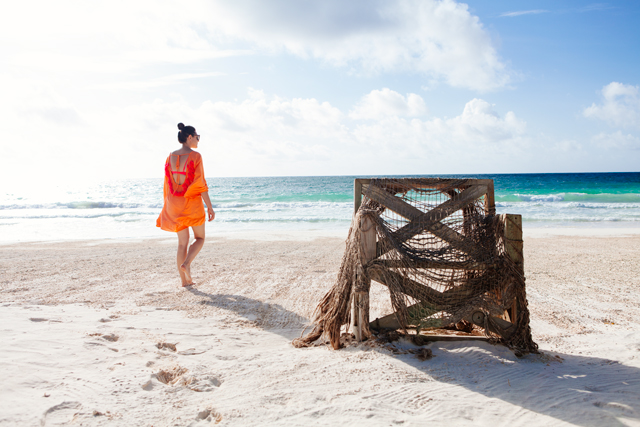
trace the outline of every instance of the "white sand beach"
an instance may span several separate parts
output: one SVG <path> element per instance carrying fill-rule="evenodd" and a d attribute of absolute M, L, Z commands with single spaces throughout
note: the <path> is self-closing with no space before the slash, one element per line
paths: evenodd
<path fill-rule="evenodd" d="M 107 425 L 146 426 L 226 425 L 235 426 L 268 425 L 421 425 L 516 426 L 521 425 L 640 426 L 640 236 L 624 233 L 531 233 L 525 229 L 525 272 L 533 336 L 542 353 L 518 358 L 508 348 L 483 342 L 435 342 L 428 345 L 435 357 L 422 361 L 404 350 L 416 347 L 406 341 L 387 345 L 366 342 L 336 351 L 324 345 L 296 350 L 290 343 L 309 323 L 314 307 L 335 280 L 344 248 L 344 238 L 254 239 L 209 238 L 193 266 L 195 288 L 180 288 L 175 266 L 175 240 L 93 241 L 0 245 L 0 362 L 0 426 Z M 371 318 L 391 312 L 383 286 L 373 283 Z"/>

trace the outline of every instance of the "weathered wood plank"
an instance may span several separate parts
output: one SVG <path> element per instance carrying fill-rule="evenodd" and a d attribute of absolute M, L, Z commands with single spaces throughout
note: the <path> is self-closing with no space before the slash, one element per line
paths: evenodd
<path fill-rule="evenodd" d="M 475 247 L 474 243 L 467 239 L 466 237 L 447 226 L 439 222 L 435 222 L 424 229 L 441 239 L 448 242 L 453 247 L 469 255 L 473 258 L 477 258 Z M 403 242 L 414 236 L 415 234 L 405 240 L 403 235 Z"/>
<path fill-rule="evenodd" d="M 489 317 L 488 326 L 488 330 L 506 339 L 510 337 L 516 329 L 514 324 L 498 317 L 491 316 Z M 483 328 L 485 328 L 485 313 L 478 311 L 464 319 L 465 320 Z"/>
<path fill-rule="evenodd" d="M 394 234 L 395 240 L 401 243 L 424 231 L 429 232 L 448 242 L 457 249 L 468 253 L 469 249 L 475 245 L 461 234 L 439 222 L 456 211 L 471 203 L 487 191 L 485 185 L 472 186 L 433 209 L 427 212 L 423 212 L 400 199 L 377 187 L 363 185 L 363 192 L 370 198 L 412 222 L 397 230 Z M 473 253 L 468 254 L 475 258 Z M 381 251 L 378 255 L 382 255 Z"/>
<path fill-rule="evenodd" d="M 399 329 L 401 326 L 397 318 L 396 313 L 393 313 L 377 319 L 370 323 L 370 327 L 374 329 Z M 407 307 L 408 317 L 410 318 L 419 318 L 426 312 L 425 318 L 426 317 L 437 312 L 438 310 L 425 306 L 426 305 L 420 302 Z"/>
<path fill-rule="evenodd" d="M 434 302 L 442 300 L 442 293 L 424 285 L 402 276 L 392 271 L 383 271 L 380 269 L 373 268 L 368 270 L 371 279 L 376 281 L 388 287 L 388 285 L 385 281 L 384 274 L 391 278 L 398 281 L 402 281 L 411 286 L 405 286 L 406 294 L 414 299 L 423 301 L 427 299 L 425 296 L 430 300 Z"/>
<path fill-rule="evenodd" d="M 490 342 L 491 338 L 483 336 L 467 335 L 469 334 L 460 335 L 454 334 L 450 335 L 438 334 L 424 333 L 420 333 L 420 339 L 427 342 L 446 341 L 479 341 Z"/>
<path fill-rule="evenodd" d="M 505 227 L 504 233 L 505 237 L 505 251 L 518 267 L 522 274 L 524 274 L 523 243 L 522 234 L 522 219 L 521 215 L 513 214 L 503 214 L 503 216 Z M 518 304 L 515 298 L 509 312 L 509 317 L 512 322 L 517 322 L 518 314 Z"/>
<path fill-rule="evenodd" d="M 371 268 L 368 270 L 370 278 L 386 286 L 389 286 L 385 281 L 385 276 L 396 281 L 400 281 L 405 283 L 405 294 L 417 300 L 424 302 L 430 301 L 434 308 L 439 310 L 448 305 L 454 304 L 462 300 L 471 298 L 475 294 L 479 294 L 488 291 L 481 286 L 484 282 L 481 278 L 471 279 L 463 285 L 453 287 L 442 292 L 436 290 L 430 287 L 405 277 L 392 271 L 379 268 Z"/>
<path fill-rule="evenodd" d="M 486 193 L 486 186 L 480 185 L 475 185 L 468 188 L 462 192 L 427 212 L 422 213 L 417 217 L 410 218 L 412 221 L 397 231 L 396 234 L 401 235 L 410 235 L 407 239 L 421 232 L 434 223 L 438 222 L 471 203 L 479 197 Z"/>
<path fill-rule="evenodd" d="M 521 215 L 513 214 L 503 214 L 503 217 L 505 225 L 505 250 L 507 254 L 516 264 L 519 268 L 524 269 L 523 254 L 522 223 L 522 219 Z"/>
<path fill-rule="evenodd" d="M 354 182 L 354 215 L 356 214 L 359 209 L 361 205 L 362 197 L 362 184 L 360 179 L 355 179 Z"/>
<path fill-rule="evenodd" d="M 440 222 L 440 221 L 458 210 L 471 203 L 477 198 L 486 193 L 486 187 L 481 185 L 476 186 L 472 186 L 426 213 L 422 213 L 419 217 L 413 218 L 411 222 L 398 230 L 394 234 L 395 241 L 402 242 L 407 241 L 416 235 L 422 232 L 427 231 L 448 242 L 455 248 L 469 254 L 472 258 L 477 258 L 474 243 L 468 240 L 466 237 Z"/>
<path fill-rule="evenodd" d="M 369 290 L 370 284 L 366 283 L 366 289 L 356 289 L 353 302 L 356 310 L 352 310 L 353 316 L 351 320 L 357 341 L 361 341 L 370 337 L 369 322 Z M 374 259 L 376 255 L 376 247 L 377 233 L 374 220 L 367 216 L 361 217 L 360 230 L 360 250 L 363 256 L 362 262 L 366 265 L 370 261 Z"/>
<path fill-rule="evenodd" d="M 416 218 L 423 214 L 423 212 L 407 203 L 401 199 L 378 187 L 369 185 L 363 185 L 362 188 L 363 194 L 382 205 L 409 220 Z"/>
<path fill-rule="evenodd" d="M 360 242 L 361 246 L 362 253 L 364 254 L 364 259 L 363 261 L 365 264 L 372 260 L 376 257 L 376 252 L 377 234 L 376 227 L 374 221 L 370 218 L 365 217 L 362 221 L 361 226 L 362 233 Z"/>
<path fill-rule="evenodd" d="M 407 259 L 402 261 L 389 259 L 380 259 L 375 261 L 376 265 L 379 265 L 384 268 L 402 268 L 435 269 L 466 270 L 485 270 L 490 267 L 485 263 L 469 261 L 460 262 L 454 261 L 443 261 L 422 259 L 416 260 Z"/>
<path fill-rule="evenodd" d="M 488 181 L 486 184 L 487 190 L 485 196 L 485 215 L 489 216 L 494 215 L 496 211 L 495 204 L 494 185 L 493 180 L 483 180 Z"/>
<path fill-rule="evenodd" d="M 384 185 L 386 189 L 399 192 L 405 191 L 410 188 L 440 190 L 446 188 L 454 188 L 463 190 L 473 185 L 488 185 L 493 184 L 493 179 L 473 179 L 469 178 L 463 179 L 431 178 L 410 178 L 390 179 L 382 178 L 376 180 Z M 359 184 L 368 185 L 374 179 L 368 178 L 357 178 L 356 180 Z"/>
<path fill-rule="evenodd" d="M 404 178 L 400 179 L 380 179 L 379 181 L 387 188 L 402 191 L 410 188 L 427 189 L 432 189 L 439 190 L 445 188 L 453 188 L 464 189 L 471 185 L 478 184 L 487 180 L 467 179 L 454 179 L 432 178 Z"/>

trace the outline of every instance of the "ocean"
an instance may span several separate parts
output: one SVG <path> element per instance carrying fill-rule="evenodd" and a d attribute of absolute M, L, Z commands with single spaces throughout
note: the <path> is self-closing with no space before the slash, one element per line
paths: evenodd
<path fill-rule="evenodd" d="M 38 190 L 21 191 L 1 190 L 0 195 L 0 243 L 89 239 L 133 239 L 167 237 L 172 235 L 155 227 L 155 221 L 162 206 L 162 178 L 110 181 L 69 187 L 50 185 Z M 281 233 L 291 234 L 312 232 L 318 235 L 347 236 L 353 208 L 353 176 L 208 178 L 209 191 L 216 213 L 216 220 L 207 225 L 207 235 L 240 236 Z M 458 175 L 439 176 L 445 178 L 490 178 L 494 180 L 497 213 L 522 214 L 524 227 L 640 227 L 640 172 L 627 173 L 589 173 Z"/>

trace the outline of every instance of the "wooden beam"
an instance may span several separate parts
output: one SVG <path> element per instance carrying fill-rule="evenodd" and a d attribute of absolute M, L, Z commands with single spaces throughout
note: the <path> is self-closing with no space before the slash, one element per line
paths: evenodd
<path fill-rule="evenodd" d="M 361 205 L 362 197 L 362 183 L 360 179 L 355 179 L 354 182 L 354 210 L 353 214 L 355 215 L 359 209 Z"/>
<path fill-rule="evenodd" d="M 521 215 L 511 214 L 503 214 L 503 218 L 505 226 L 504 232 L 505 240 L 505 252 L 517 266 L 519 271 L 524 275 L 523 243 L 522 234 L 522 219 Z M 518 315 L 518 309 L 519 311 L 517 300 L 514 299 L 509 313 L 509 317 L 512 322 L 517 323 Z"/>
<path fill-rule="evenodd" d="M 478 258 L 474 251 L 468 249 L 476 247 L 474 243 L 470 241 L 463 235 L 443 224 L 440 221 L 458 210 L 471 203 L 476 199 L 487 192 L 486 186 L 482 185 L 472 186 L 433 209 L 427 212 L 423 212 L 400 199 L 377 187 L 369 185 L 363 187 L 363 191 L 367 196 L 407 219 L 411 222 L 393 233 L 395 240 L 401 243 L 424 231 L 430 232 L 439 238 L 448 242 L 455 248 L 469 254 L 474 258 Z M 378 256 L 384 254 L 379 251 Z"/>
<path fill-rule="evenodd" d="M 420 333 L 420 340 L 428 342 L 445 341 L 479 341 L 490 342 L 491 338 L 483 336 L 478 336 L 466 334 L 462 335 L 453 334 L 449 335 L 440 334 L 424 333 Z"/>
<path fill-rule="evenodd" d="M 378 318 L 370 323 L 370 327 L 377 330 L 384 329 L 400 329 L 401 325 L 397 319 L 396 313 L 392 313 L 381 318 Z M 423 317 L 427 317 L 439 311 L 432 307 L 427 306 L 420 302 L 408 307 L 407 308 L 409 318 L 417 318 L 425 314 L 425 310 L 428 314 Z"/>
<path fill-rule="evenodd" d="M 496 210 L 495 207 L 495 202 L 494 185 L 493 180 L 485 180 L 490 182 L 486 183 L 487 189 L 485 196 L 485 215 L 490 216 L 495 215 Z"/>
<path fill-rule="evenodd" d="M 369 295 L 370 281 L 361 289 L 355 288 L 352 297 L 351 323 L 352 329 L 357 341 L 362 341 L 370 337 L 369 322 Z M 376 254 L 377 233 L 375 221 L 370 216 L 360 216 L 360 246 L 359 250 L 362 255 L 362 263 L 365 265 L 375 258 Z"/>
<path fill-rule="evenodd" d="M 476 248 L 476 244 L 463 235 L 459 233 L 447 226 L 439 222 L 435 222 L 428 226 L 423 231 L 427 231 L 439 238 L 449 243 L 453 247 L 467 254 L 473 258 L 476 259 L 480 258 L 477 253 Z M 401 242 L 408 240 L 416 234 L 413 234 L 409 236 L 405 235 L 401 237 L 396 237 L 397 240 Z"/>
<path fill-rule="evenodd" d="M 463 179 L 423 178 L 401 178 L 397 179 L 381 178 L 375 180 L 387 189 L 396 190 L 399 192 L 405 191 L 411 188 L 440 190 L 446 188 L 454 188 L 462 190 L 474 185 L 486 185 L 493 184 L 493 179 L 475 179 L 467 178 Z M 356 181 L 363 185 L 368 185 L 374 179 L 368 178 L 355 178 Z"/>
<path fill-rule="evenodd" d="M 431 178 L 412 178 L 390 179 L 382 179 L 377 180 L 383 187 L 400 191 L 405 191 L 411 188 L 430 189 L 440 190 L 446 188 L 453 188 L 464 189 L 471 185 L 482 184 L 482 181 L 486 181 L 488 180 L 466 179 L 453 179 Z"/>
<path fill-rule="evenodd" d="M 397 234 L 408 234 L 412 236 L 419 233 L 431 224 L 438 222 L 471 203 L 479 197 L 486 193 L 486 187 L 481 185 L 475 186 L 475 185 L 468 188 L 462 192 L 427 212 L 422 213 L 418 216 L 410 218 L 411 222 L 398 230 Z"/>
<path fill-rule="evenodd" d="M 416 218 L 423 214 L 423 212 L 379 187 L 368 185 L 363 185 L 362 188 L 363 194 L 382 205 L 409 220 Z"/>
<path fill-rule="evenodd" d="M 442 292 L 436 290 L 428 286 L 405 277 L 398 273 L 388 270 L 383 270 L 379 268 L 371 268 L 367 270 L 372 279 L 386 286 L 389 286 L 385 281 L 385 276 L 394 280 L 405 284 L 403 292 L 407 295 L 417 300 L 424 302 L 429 302 L 433 305 L 434 309 L 440 310 L 447 306 L 462 300 L 470 299 L 475 294 L 481 294 L 487 291 L 486 286 L 481 286 L 482 284 L 489 285 L 482 277 L 471 279 L 461 286 L 455 286 Z"/>
<path fill-rule="evenodd" d="M 514 324 L 498 317 L 490 316 L 488 324 L 488 330 L 506 339 L 508 339 L 512 335 L 516 328 Z M 468 316 L 465 320 L 483 328 L 485 328 L 485 312 L 477 311 L 472 314 Z"/>
<path fill-rule="evenodd" d="M 434 302 L 442 300 L 442 293 L 424 285 L 407 278 L 406 278 L 399 274 L 391 271 L 384 271 L 374 268 L 368 270 L 371 279 L 376 281 L 388 287 L 388 285 L 385 281 L 384 276 L 386 275 L 397 281 L 403 282 L 410 285 L 410 287 L 405 287 L 404 293 L 409 296 L 417 300 L 424 301 L 428 295 L 428 299 Z"/>
<path fill-rule="evenodd" d="M 514 214 L 502 214 L 505 226 L 504 234 L 505 236 L 505 250 L 507 254 L 515 263 L 520 269 L 524 270 L 523 250 L 522 227 L 522 216 Z"/>
<path fill-rule="evenodd" d="M 490 267 L 485 263 L 469 261 L 458 262 L 456 261 L 445 261 L 422 259 L 416 260 L 406 259 L 408 260 L 378 259 L 374 263 L 386 269 L 389 268 L 406 268 L 429 269 L 440 269 L 463 270 L 485 270 Z"/>
<path fill-rule="evenodd" d="M 372 279 L 388 286 L 385 282 L 385 276 L 389 277 L 397 281 L 401 281 L 411 286 L 405 286 L 403 292 L 421 302 L 411 307 L 426 303 L 425 299 L 429 299 L 430 307 L 434 312 L 441 311 L 443 307 L 461 299 L 469 300 L 474 293 L 482 293 L 487 291 L 481 288 L 472 280 L 462 286 L 453 288 L 443 292 L 440 292 L 393 272 L 376 269 L 370 269 L 369 273 Z M 491 316 L 488 323 L 488 327 L 490 331 L 506 339 L 510 337 L 515 330 L 515 324 L 498 317 Z M 397 315 L 395 313 L 376 320 L 377 324 L 373 321 L 373 327 L 392 328 L 396 325 L 400 326 L 397 320 Z M 466 320 L 484 328 L 485 324 L 483 312 L 477 312 L 465 319 Z M 476 314 L 482 315 L 477 319 Z M 395 323 L 393 319 L 395 316 Z"/>
<path fill-rule="evenodd" d="M 361 250 L 364 256 L 363 264 L 365 264 L 372 260 L 376 258 L 377 232 L 375 223 L 370 217 L 366 217 L 362 220 L 361 229 L 361 238 L 360 242 L 361 246 Z"/>

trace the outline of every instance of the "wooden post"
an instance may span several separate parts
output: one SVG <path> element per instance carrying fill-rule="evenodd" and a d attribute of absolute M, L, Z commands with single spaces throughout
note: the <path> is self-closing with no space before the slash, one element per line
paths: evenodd
<path fill-rule="evenodd" d="M 493 179 L 488 179 L 486 183 L 487 187 L 487 191 L 485 195 L 485 215 L 489 216 L 491 215 L 495 215 L 495 203 L 494 186 Z"/>
<path fill-rule="evenodd" d="M 504 233 L 505 241 L 505 250 L 507 254 L 516 265 L 521 274 L 524 274 L 523 244 L 522 231 L 522 219 L 521 215 L 513 214 L 503 214 L 503 216 L 505 227 Z M 517 301 L 514 299 L 509 315 L 511 322 L 515 324 L 517 323 L 518 313 L 518 308 Z"/>
<path fill-rule="evenodd" d="M 362 185 L 360 180 L 355 178 L 354 183 L 354 212 L 353 214 L 355 215 L 360 207 L 361 203 L 362 195 Z"/>
<path fill-rule="evenodd" d="M 357 294 L 354 292 L 352 296 L 351 303 L 351 312 L 350 319 L 351 317 L 350 328 L 351 331 L 355 336 L 356 341 L 361 341 L 360 328 L 358 328 L 358 324 L 359 310 L 357 309 L 358 303 L 356 297 Z"/>
<path fill-rule="evenodd" d="M 357 327 L 359 314 L 357 308 L 356 294 L 354 293 L 352 297 L 351 303 L 350 326 L 350 330 L 355 336 L 357 341 L 361 341 L 360 331 Z M 361 205 L 362 195 L 362 185 L 360 179 L 354 179 L 354 208 L 353 215 L 354 218 L 359 209 Z"/>
<path fill-rule="evenodd" d="M 352 300 L 351 315 L 351 322 L 352 330 L 357 341 L 362 341 L 370 337 L 369 320 L 369 298 L 370 278 L 368 284 L 367 282 L 364 289 L 355 289 Z M 360 229 L 360 240 L 363 266 L 376 257 L 376 243 L 377 237 L 375 224 L 372 219 L 366 217 L 361 220 Z"/>

